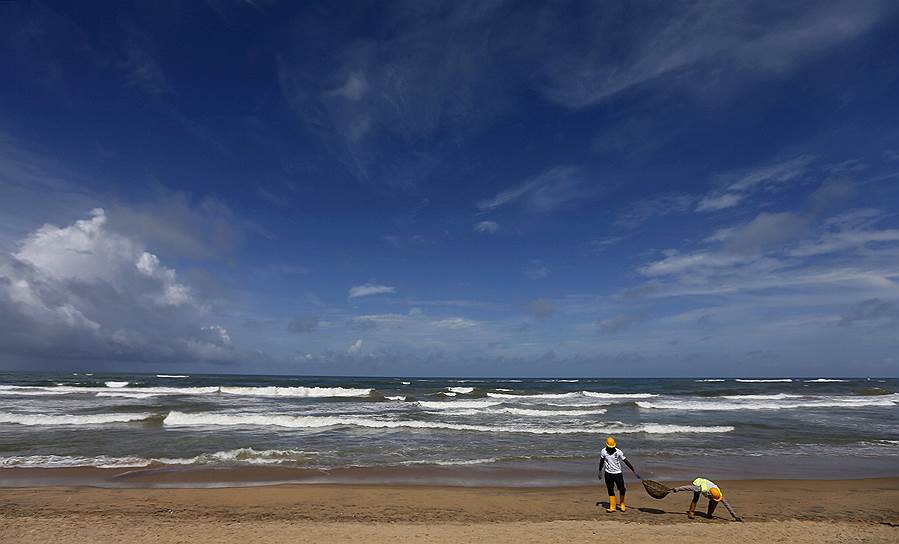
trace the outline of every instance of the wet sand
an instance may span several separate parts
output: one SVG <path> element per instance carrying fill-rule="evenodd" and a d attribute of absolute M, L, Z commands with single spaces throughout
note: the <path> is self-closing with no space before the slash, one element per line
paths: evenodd
<path fill-rule="evenodd" d="M 87 487 L 0 488 L 0 541 L 15 543 L 60 542 L 307 542 L 449 542 L 482 541 L 505 542 L 570 542 L 613 535 L 631 542 L 693 542 L 704 537 L 747 542 L 899 542 L 899 478 L 846 481 L 783 480 L 757 481 L 720 481 L 728 499 L 746 523 L 735 523 L 722 518 L 688 520 L 685 514 L 690 494 L 671 495 L 663 500 L 652 499 L 636 484 L 629 485 L 628 512 L 606 513 L 605 487 L 525 488 L 353 485 L 293 485 L 205 489 L 106 489 Z M 716 514 L 728 516 L 722 507 Z"/>

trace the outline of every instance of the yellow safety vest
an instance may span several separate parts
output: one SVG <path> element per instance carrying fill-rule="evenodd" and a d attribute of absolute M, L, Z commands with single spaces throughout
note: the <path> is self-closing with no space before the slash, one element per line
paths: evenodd
<path fill-rule="evenodd" d="M 703 495 L 708 496 L 710 489 L 719 487 L 715 483 L 707 479 L 703 478 L 696 478 L 691 484 L 699 487 Z"/>

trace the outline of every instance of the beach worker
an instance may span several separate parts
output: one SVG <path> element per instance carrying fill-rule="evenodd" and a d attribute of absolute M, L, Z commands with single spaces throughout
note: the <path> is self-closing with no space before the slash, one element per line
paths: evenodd
<path fill-rule="evenodd" d="M 627 459 L 623 451 L 617 448 L 617 444 L 613 436 L 606 439 L 606 447 L 602 449 L 600 456 L 599 471 L 599 478 L 601 481 L 605 470 L 605 480 L 607 487 L 609 498 L 609 507 L 607 511 L 613 514 L 616 510 L 616 504 L 615 487 L 617 487 L 620 497 L 620 510 L 625 513 L 627 509 L 625 502 L 626 489 L 622 472 L 621 461 L 640 479 L 639 475 L 633 466 Z"/>
<path fill-rule="evenodd" d="M 690 519 L 694 518 L 697 505 L 700 495 L 705 496 L 709 502 L 707 512 L 708 517 L 712 517 L 718 503 L 723 503 L 725 507 L 734 519 L 735 521 L 742 522 L 742 518 L 737 515 L 724 497 L 720 487 L 712 481 L 698 476 L 690 485 L 681 486 L 671 490 L 672 492 L 693 491 L 693 497 L 687 514 Z"/>

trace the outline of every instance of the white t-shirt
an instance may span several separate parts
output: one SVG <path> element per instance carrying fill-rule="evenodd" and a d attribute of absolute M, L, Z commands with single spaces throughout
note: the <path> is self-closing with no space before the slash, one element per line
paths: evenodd
<path fill-rule="evenodd" d="M 626 459 L 625 455 L 621 449 L 616 449 L 614 453 L 609 454 L 607 449 L 603 448 L 601 452 L 601 459 L 604 459 L 604 471 L 611 474 L 618 474 L 622 472 L 621 461 Z"/>

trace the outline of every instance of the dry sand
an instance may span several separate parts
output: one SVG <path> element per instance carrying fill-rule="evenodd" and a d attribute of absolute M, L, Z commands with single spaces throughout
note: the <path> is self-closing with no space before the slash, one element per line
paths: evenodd
<path fill-rule="evenodd" d="M 389 543 L 410 542 L 597 542 L 611 538 L 629 543 L 656 542 L 675 543 L 714 538 L 720 542 L 790 542 L 796 544 L 819 542 L 899 542 L 899 478 L 846 481 L 773 481 L 719 482 L 736 511 L 747 520 L 742 524 L 720 519 L 687 519 L 684 513 L 690 500 L 690 494 L 671 495 L 662 501 L 650 498 L 635 484 L 629 485 L 629 512 L 610 514 L 595 503 L 607 501 L 604 487 L 534 489 L 413 486 L 378 486 L 296 485 L 209 489 L 102 489 L 89 487 L 0 489 L 0 543 L 72 542 L 99 543 L 190 542 L 209 543 L 342 542 Z M 717 515 L 728 515 L 721 507 Z"/>

